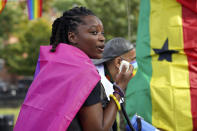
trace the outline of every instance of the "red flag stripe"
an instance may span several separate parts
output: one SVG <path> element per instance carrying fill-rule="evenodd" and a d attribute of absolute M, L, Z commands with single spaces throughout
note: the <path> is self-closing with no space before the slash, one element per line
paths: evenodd
<path fill-rule="evenodd" d="M 178 2 L 190 9 L 197 13 L 197 0 L 177 0 Z"/>
<path fill-rule="evenodd" d="M 197 30 L 197 14 L 186 7 L 184 6 L 182 6 L 182 12 L 183 30 L 184 48 L 184 50 L 187 56 L 188 62 L 189 68 L 188 66 L 189 72 L 190 89 L 191 99 L 191 109 L 193 124 L 193 131 L 197 131 L 197 36 L 196 38 Z M 194 1 L 195 0 L 191 1 L 194 2 Z"/>
<path fill-rule="evenodd" d="M 39 12 L 38 16 L 41 17 L 42 15 L 42 0 L 39 0 Z"/>

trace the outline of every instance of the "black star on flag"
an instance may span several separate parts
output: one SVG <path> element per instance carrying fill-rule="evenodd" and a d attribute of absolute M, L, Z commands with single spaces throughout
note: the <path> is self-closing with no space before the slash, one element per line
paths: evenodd
<path fill-rule="evenodd" d="M 161 61 L 165 59 L 169 62 L 172 62 L 172 54 L 174 53 L 178 53 L 178 51 L 174 50 L 169 50 L 168 47 L 168 38 L 167 38 L 162 48 L 160 49 L 153 49 L 155 53 L 159 55 L 159 56 L 158 60 Z"/>

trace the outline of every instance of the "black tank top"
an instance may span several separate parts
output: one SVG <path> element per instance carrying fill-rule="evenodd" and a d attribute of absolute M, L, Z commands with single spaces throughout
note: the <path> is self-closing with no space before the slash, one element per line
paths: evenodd
<path fill-rule="evenodd" d="M 99 81 L 91 93 L 88 97 L 83 105 L 84 106 L 89 106 L 95 104 L 99 102 L 101 102 L 104 109 L 106 107 L 109 101 L 108 101 L 104 88 L 101 83 L 100 81 Z M 82 131 L 82 129 L 78 115 L 78 113 L 72 121 L 67 130 L 68 131 Z"/>

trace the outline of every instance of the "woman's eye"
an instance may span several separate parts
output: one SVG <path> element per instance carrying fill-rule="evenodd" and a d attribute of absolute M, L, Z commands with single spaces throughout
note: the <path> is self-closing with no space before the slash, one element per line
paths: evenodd
<path fill-rule="evenodd" d="M 93 31 L 92 33 L 91 31 L 91 34 L 96 35 L 99 33 L 97 31 Z"/>
<path fill-rule="evenodd" d="M 102 36 L 103 35 L 106 33 L 102 32 Z"/>

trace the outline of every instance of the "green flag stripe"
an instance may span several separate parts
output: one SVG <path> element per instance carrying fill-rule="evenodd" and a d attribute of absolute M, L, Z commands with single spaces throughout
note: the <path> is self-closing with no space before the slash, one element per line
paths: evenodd
<path fill-rule="evenodd" d="M 151 52 L 150 45 L 150 35 L 149 28 L 150 4 L 150 0 L 141 0 L 140 7 L 140 11 L 138 28 L 136 52 L 137 59 L 138 65 L 138 70 L 136 74 L 129 83 L 128 86 L 126 93 L 126 110 L 129 115 L 130 118 L 136 113 L 141 116 L 147 121 L 151 123 L 152 123 L 152 107 L 150 89 L 150 82 L 152 74 L 152 68 L 150 52 Z"/>

